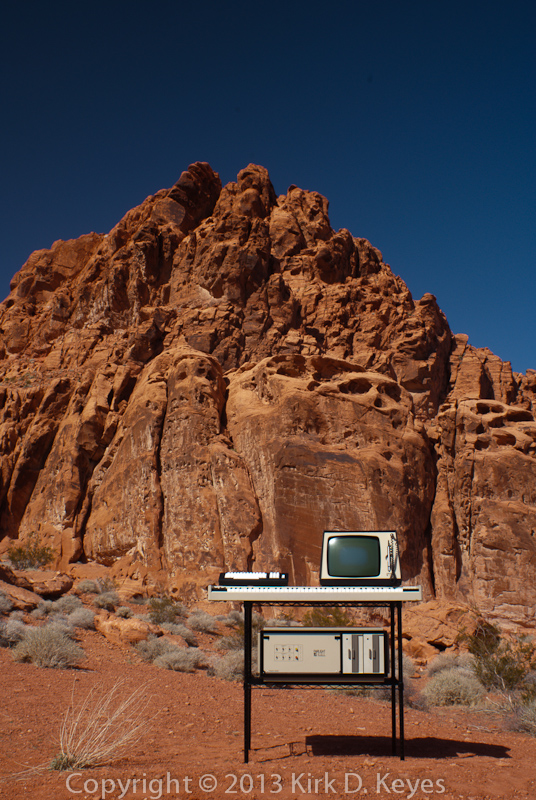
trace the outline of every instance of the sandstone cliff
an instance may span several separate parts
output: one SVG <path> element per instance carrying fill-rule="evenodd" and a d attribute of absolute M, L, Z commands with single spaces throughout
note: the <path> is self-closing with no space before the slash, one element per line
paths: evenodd
<path fill-rule="evenodd" d="M 225 188 L 207 163 L 193 164 L 171 189 L 159 192 L 128 213 L 108 235 L 90 234 L 34 253 L 13 280 L 11 295 L 0 305 L 0 501 L 3 544 L 36 532 L 56 548 L 60 565 L 85 558 L 116 565 L 128 576 L 144 575 L 192 598 L 224 568 L 286 568 L 296 583 L 315 579 L 322 533 L 325 528 L 396 528 L 400 536 L 404 580 L 423 582 L 426 597 L 468 603 L 501 620 L 536 625 L 536 371 L 521 376 L 489 351 L 472 348 L 464 336 L 454 336 L 432 294 L 417 301 L 369 242 L 330 227 L 326 198 L 293 186 L 277 198 L 265 169 L 250 164 Z"/>

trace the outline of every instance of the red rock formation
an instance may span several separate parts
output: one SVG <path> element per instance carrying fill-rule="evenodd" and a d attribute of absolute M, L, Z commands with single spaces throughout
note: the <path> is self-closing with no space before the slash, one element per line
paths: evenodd
<path fill-rule="evenodd" d="M 124 576 L 147 575 L 185 597 L 194 596 L 225 567 L 287 568 L 298 582 L 312 580 L 318 570 L 319 544 L 323 528 L 396 528 L 400 533 L 404 579 L 423 582 L 426 597 L 470 604 L 499 619 L 534 625 L 536 546 L 536 370 L 519 376 L 490 352 L 470 347 L 465 336 L 454 337 L 432 294 L 416 300 L 368 241 L 331 229 L 325 197 L 293 187 L 277 198 L 265 169 L 250 164 L 225 188 L 207 163 L 190 166 L 172 189 L 159 192 L 128 213 L 108 235 L 91 234 L 33 254 L 12 282 L 12 292 L 0 307 L 0 521 L 6 542 L 37 532 L 58 550 L 58 567 L 83 558 L 119 564 Z"/>

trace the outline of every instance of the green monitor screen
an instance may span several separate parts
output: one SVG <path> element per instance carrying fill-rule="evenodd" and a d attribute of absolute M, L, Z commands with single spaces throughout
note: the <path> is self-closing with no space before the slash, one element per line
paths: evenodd
<path fill-rule="evenodd" d="M 327 570 L 330 578 L 373 578 L 380 575 L 380 544 L 378 536 L 339 536 L 333 535 L 329 537 L 327 548 Z"/>

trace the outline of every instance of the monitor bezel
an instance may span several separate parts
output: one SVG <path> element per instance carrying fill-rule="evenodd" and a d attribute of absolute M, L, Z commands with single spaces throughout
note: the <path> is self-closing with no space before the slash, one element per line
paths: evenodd
<path fill-rule="evenodd" d="M 398 551 L 397 535 L 395 531 L 362 530 L 344 531 L 329 530 L 323 532 L 322 550 L 320 566 L 320 584 L 324 586 L 397 586 L 401 585 L 400 561 Z M 328 569 L 328 541 L 332 536 L 345 537 L 377 537 L 380 545 L 380 571 L 377 576 L 369 577 L 339 577 L 330 575 Z M 390 574 L 389 563 L 389 543 L 393 541 L 393 536 L 396 550 L 394 577 Z"/>

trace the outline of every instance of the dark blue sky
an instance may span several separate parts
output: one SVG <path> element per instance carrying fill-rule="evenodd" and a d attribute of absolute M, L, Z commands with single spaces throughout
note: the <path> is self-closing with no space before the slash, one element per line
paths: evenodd
<path fill-rule="evenodd" d="M 226 183 L 251 161 L 267 167 L 278 194 L 293 184 L 323 193 L 330 201 L 331 224 L 369 239 L 417 298 L 427 291 L 435 294 L 454 332 L 468 333 L 472 345 L 489 348 L 519 371 L 536 368 L 535 259 L 536 3 L 532 0 L 460 0 L 273 1 L 269 3 L 118 0 L 68 2 L 10 4 L 0 23 L 2 181 L 0 295 L 7 296 L 9 280 L 33 250 L 94 230 L 107 233 L 128 209 L 159 189 L 171 186 L 192 161 L 207 160 Z"/>

